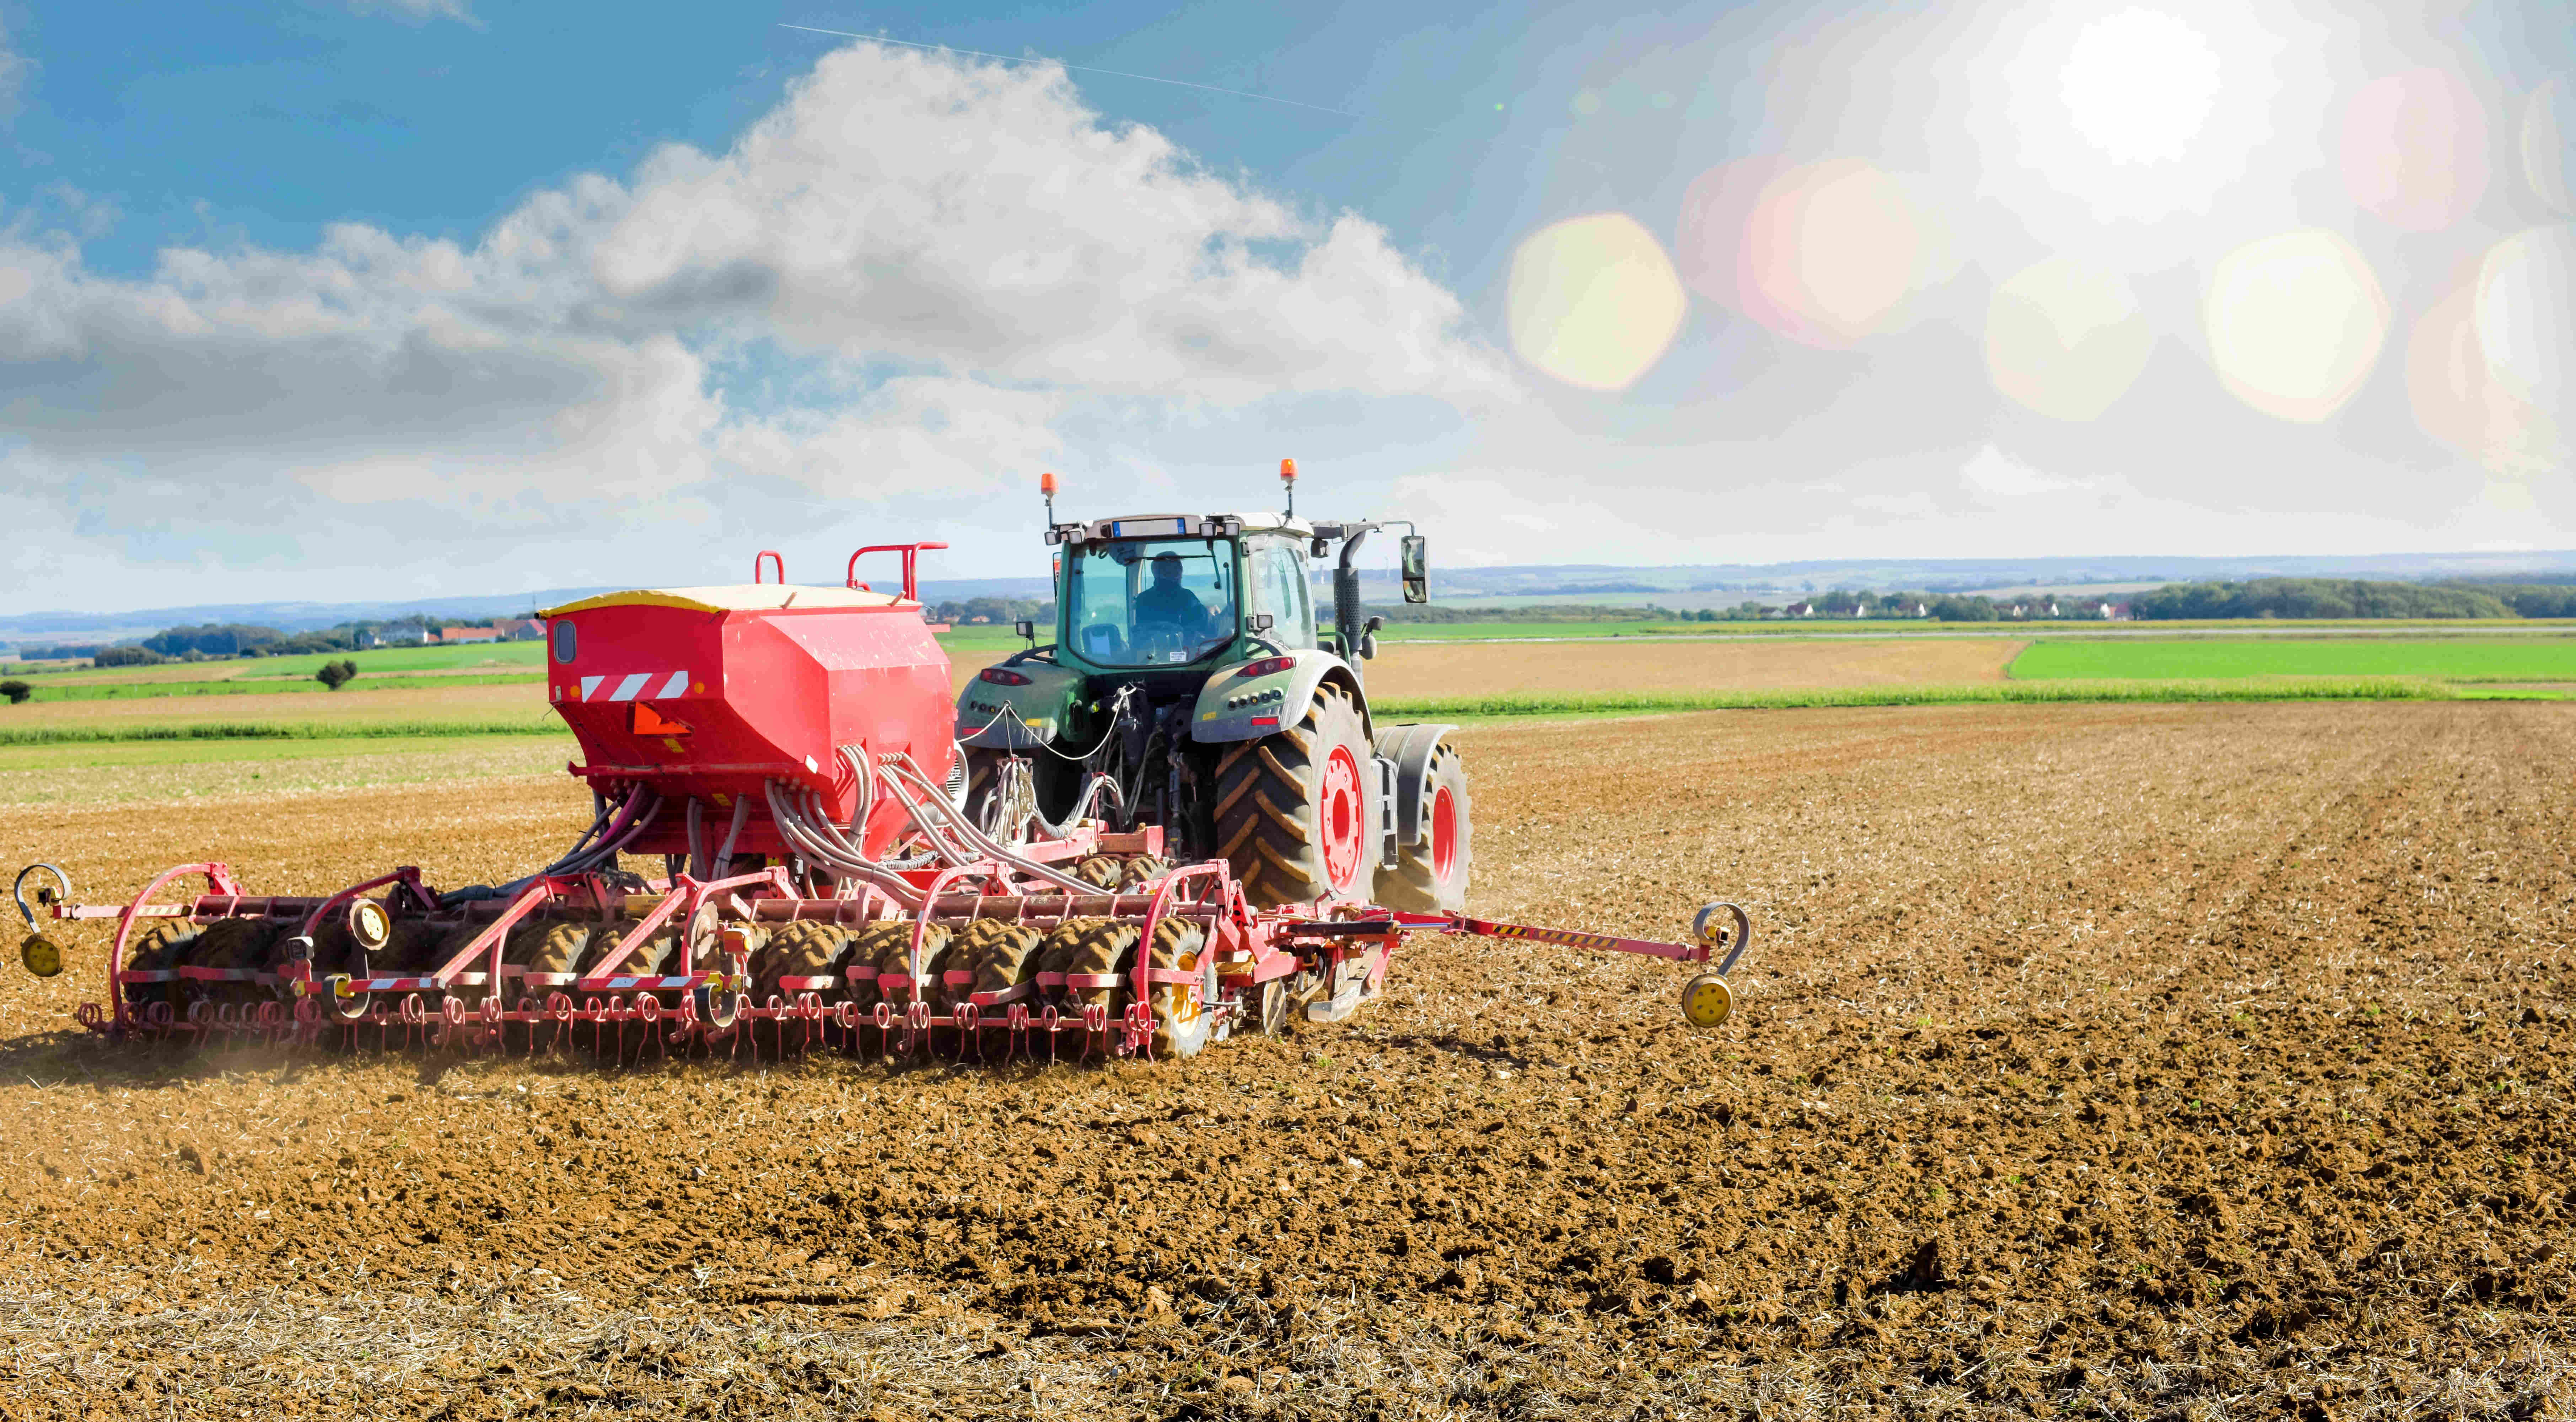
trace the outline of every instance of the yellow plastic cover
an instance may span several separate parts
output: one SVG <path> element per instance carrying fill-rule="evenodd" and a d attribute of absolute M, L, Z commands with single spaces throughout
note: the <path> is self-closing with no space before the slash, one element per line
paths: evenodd
<path fill-rule="evenodd" d="M 764 583 L 760 584 L 631 591 L 603 594 L 539 612 L 538 617 L 550 618 L 598 608 L 621 606 L 657 606 L 709 612 L 737 612 L 876 607 L 892 605 L 903 601 L 898 595 L 846 588 Z"/>

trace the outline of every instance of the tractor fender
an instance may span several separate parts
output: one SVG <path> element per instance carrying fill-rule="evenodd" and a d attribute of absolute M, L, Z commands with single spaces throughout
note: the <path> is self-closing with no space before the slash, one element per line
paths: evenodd
<path fill-rule="evenodd" d="M 1372 725 L 1358 677 L 1341 658 L 1324 649 L 1300 649 L 1287 654 L 1231 663 L 1210 674 L 1198 696 L 1191 719 L 1192 739 L 1200 743 L 1223 743 L 1257 739 L 1298 724 L 1307 714 L 1319 687 L 1330 680 L 1348 692 L 1360 709 L 1364 726 Z M 1252 678 L 1242 675 L 1248 667 L 1286 659 L 1290 666 Z"/>
<path fill-rule="evenodd" d="M 1457 729 L 1452 724 L 1417 723 L 1378 726 L 1373 733 L 1374 754 L 1395 764 L 1395 831 L 1399 844 L 1418 844 L 1424 835 L 1423 792 L 1433 755 L 1447 734 Z"/>
<path fill-rule="evenodd" d="M 1024 660 L 983 670 L 958 693 L 956 705 L 956 737 L 966 746 L 1027 750 L 1046 744 L 1058 734 L 1069 709 L 1086 684 L 1082 672 L 1043 661 Z M 1027 678 L 1024 685 L 987 679 L 993 673 Z"/>

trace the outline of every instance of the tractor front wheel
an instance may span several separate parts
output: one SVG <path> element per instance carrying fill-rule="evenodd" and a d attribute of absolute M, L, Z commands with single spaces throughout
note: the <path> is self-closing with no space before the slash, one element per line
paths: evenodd
<path fill-rule="evenodd" d="M 1292 728 L 1228 747 L 1219 762 L 1215 831 L 1222 855 L 1254 904 L 1270 906 L 1365 896 L 1376 859 L 1375 773 L 1372 750 L 1359 709 L 1347 689 L 1329 682 L 1319 686 L 1305 716 Z"/>

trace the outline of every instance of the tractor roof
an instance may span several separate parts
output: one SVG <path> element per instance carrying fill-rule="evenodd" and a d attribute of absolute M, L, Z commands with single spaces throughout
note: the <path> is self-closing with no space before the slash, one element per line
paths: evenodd
<path fill-rule="evenodd" d="M 1128 538 L 1161 537 L 1213 537 L 1247 533 L 1282 533 L 1301 538 L 1313 538 L 1315 529 L 1308 521 L 1274 511 L 1223 513 L 1169 513 L 1135 514 L 1056 526 L 1050 530 L 1049 542 L 1089 542 Z"/>

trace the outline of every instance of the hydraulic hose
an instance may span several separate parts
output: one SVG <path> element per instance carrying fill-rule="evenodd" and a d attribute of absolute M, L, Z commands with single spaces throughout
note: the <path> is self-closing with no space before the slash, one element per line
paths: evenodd
<path fill-rule="evenodd" d="M 727 875 L 734 848 L 749 818 L 751 806 L 747 797 L 736 796 L 732 822 L 711 865 L 712 873 L 705 877 L 718 878 Z"/>
<path fill-rule="evenodd" d="M 945 802 L 944 794 L 925 777 L 907 755 L 892 756 L 886 768 L 890 772 L 888 782 L 912 811 L 916 821 L 928 825 L 923 819 L 924 812 L 944 822 L 971 845 L 996 862 L 1007 864 L 1029 875 L 1080 893 L 1098 888 L 1040 862 L 1014 853 L 982 833 Z M 907 782 L 930 797 L 927 803 L 915 801 L 905 788 Z"/>

